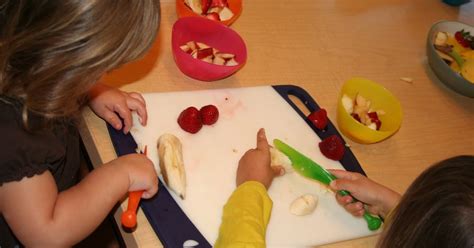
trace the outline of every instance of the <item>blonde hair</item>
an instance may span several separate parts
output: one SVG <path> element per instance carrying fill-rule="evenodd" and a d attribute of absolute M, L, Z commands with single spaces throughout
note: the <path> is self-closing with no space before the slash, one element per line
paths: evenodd
<path fill-rule="evenodd" d="M 104 73 L 143 55 L 154 41 L 159 25 L 159 0 L 2 0 L 0 4 L 0 94 L 19 100 L 25 109 L 49 119 L 71 116 L 76 114 L 86 99 L 87 92 Z"/>

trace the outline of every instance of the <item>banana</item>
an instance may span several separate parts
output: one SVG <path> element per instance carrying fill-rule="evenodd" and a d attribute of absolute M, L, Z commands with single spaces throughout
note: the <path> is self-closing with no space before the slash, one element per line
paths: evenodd
<path fill-rule="evenodd" d="M 287 173 L 294 172 L 294 169 L 293 169 L 291 160 L 283 153 L 281 152 L 277 149 L 273 147 L 270 147 L 271 162 L 271 166 L 282 166 L 284 169 L 286 174 Z"/>
<path fill-rule="evenodd" d="M 309 194 L 305 194 L 295 199 L 290 206 L 290 212 L 295 215 L 300 216 L 302 216 L 310 214 L 315 210 L 318 202 L 318 198 L 316 196 Z"/>
<path fill-rule="evenodd" d="M 158 140 L 158 145 L 159 163 L 162 175 L 165 182 L 167 186 L 184 200 L 186 191 L 186 177 L 184 165 L 182 155 L 182 146 L 180 140 L 175 136 L 171 134 L 162 134 Z"/>

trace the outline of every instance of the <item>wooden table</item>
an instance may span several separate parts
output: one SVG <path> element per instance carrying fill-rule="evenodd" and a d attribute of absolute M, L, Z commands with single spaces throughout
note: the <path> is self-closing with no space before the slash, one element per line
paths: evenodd
<path fill-rule="evenodd" d="M 105 77 L 104 81 L 125 91 L 158 92 L 194 90 L 279 84 L 295 84 L 307 90 L 321 106 L 326 108 L 331 119 L 336 120 L 337 96 L 340 88 L 347 79 L 356 76 L 366 77 L 383 85 L 400 99 L 404 113 L 404 120 L 398 133 L 386 141 L 371 145 L 361 145 L 346 139 L 369 177 L 403 193 L 411 182 L 428 166 L 440 160 L 459 154 L 473 154 L 474 140 L 474 100 L 457 94 L 441 84 L 431 71 L 426 61 L 425 44 L 427 33 L 432 24 L 440 19 L 459 20 L 474 26 L 474 2 L 457 8 L 433 0 L 377 0 L 355 1 L 279 0 L 245 1 L 242 15 L 232 26 L 246 41 L 248 52 L 248 62 L 240 72 L 226 79 L 210 83 L 193 80 L 182 74 L 173 61 L 170 42 L 172 25 L 177 19 L 174 0 L 161 0 L 162 6 L 161 26 L 157 41 L 145 58 L 122 68 Z M 81 133 L 95 167 L 116 157 L 104 122 L 87 109 L 83 113 Z M 160 242 L 140 210 L 138 217 L 138 229 L 132 234 L 122 233 L 129 247 L 161 247 Z M 323 247 L 374 247 L 377 236 L 328 245 Z M 400 77 L 413 77 L 413 83 L 403 82 Z M 115 215 L 120 216 L 120 208 Z"/>

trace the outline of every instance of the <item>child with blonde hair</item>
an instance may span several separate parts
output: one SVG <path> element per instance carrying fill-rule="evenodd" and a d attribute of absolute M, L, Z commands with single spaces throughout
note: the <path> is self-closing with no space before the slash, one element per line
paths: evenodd
<path fill-rule="evenodd" d="M 88 104 L 95 113 L 116 128 L 128 132 L 132 126 L 131 111 L 136 111 L 145 126 L 147 118 L 145 102 L 140 94 L 123 92 L 98 83 L 99 78 L 105 73 L 142 56 L 154 41 L 159 24 L 159 0 L 132 1 L 128 0 L 1 0 L 0 5 L 0 131 L 0 220 L 0 247 L 11 247 L 15 237 L 26 247 L 61 247 L 74 245 L 90 234 L 104 219 L 118 201 L 129 191 L 144 190 L 143 198 L 149 198 L 157 192 L 157 177 L 152 163 L 143 155 L 136 154 L 121 157 L 100 166 L 79 182 L 76 176 L 80 163 L 79 138 L 76 128 L 77 118 L 82 107 Z"/>

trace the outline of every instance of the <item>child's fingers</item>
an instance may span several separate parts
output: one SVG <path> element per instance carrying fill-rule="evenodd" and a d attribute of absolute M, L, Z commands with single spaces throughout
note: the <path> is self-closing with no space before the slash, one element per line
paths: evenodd
<path fill-rule="evenodd" d="M 281 166 L 271 166 L 271 168 L 274 174 L 274 176 L 281 176 L 285 174 L 285 169 Z"/>
<path fill-rule="evenodd" d="M 357 177 L 358 173 L 350 172 L 344 170 L 334 169 L 329 169 L 327 170 L 339 179 L 346 179 L 353 180 L 357 179 Z"/>
<path fill-rule="evenodd" d="M 115 129 L 120 130 L 122 127 L 122 122 L 115 112 L 112 111 L 106 108 L 102 114 L 102 118 L 115 128 Z"/>
<path fill-rule="evenodd" d="M 362 216 L 364 214 L 365 210 L 363 204 L 360 202 L 353 202 L 355 203 L 351 203 L 344 206 L 345 209 L 353 215 L 356 216 Z"/>
<path fill-rule="evenodd" d="M 146 106 L 146 104 L 145 100 L 141 94 L 136 92 L 129 92 L 128 94 L 129 96 L 138 100 Z"/>
<path fill-rule="evenodd" d="M 269 145 L 266 137 L 265 130 L 262 128 L 258 130 L 257 137 L 257 149 L 260 150 L 265 151 L 269 151 Z"/>
<path fill-rule="evenodd" d="M 340 204 L 344 206 L 348 204 L 353 202 L 354 201 L 353 197 L 352 197 L 349 195 L 343 196 L 339 194 L 336 193 L 336 199 L 338 202 Z"/>
<path fill-rule="evenodd" d="M 345 179 L 338 179 L 331 181 L 330 186 L 332 189 L 337 190 L 344 190 L 348 191 L 352 193 L 358 192 L 358 188 L 354 181 Z"/>
<path fill-rule="evenodd" d="M 140 122 L 142 125 L 146 125 L 147 121 L 147 116 L 146 105 L 142 101 L 137 99 L 133 97 L 128 97 L 130 98 L 126 98 L 127 105 L 130 110 L 135 111 L 136 111 L 139 117 L 140 117 Z"/>
<path fill-rule="evenodd" d="M 118 113 L 121 118 L 123 119 L 124 125 L 123 131 L 126 135 L 130 129 L 132 125 L 132 115 L 130 109 L 128 109 L 128 107 L 121 105 L 114 105 L 114 111 Z"/>

